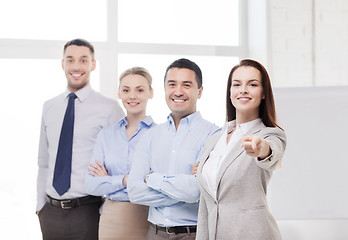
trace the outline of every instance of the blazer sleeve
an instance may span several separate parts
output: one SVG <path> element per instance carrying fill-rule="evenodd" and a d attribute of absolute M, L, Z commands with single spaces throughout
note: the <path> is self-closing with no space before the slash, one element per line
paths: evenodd
<path fill-rule="evenodd" d="M 259 135 L 263 138 L 268 141 L 270 146 L 271 152 L 272 152 L 270 157 L 269 157 L 264 160 L 260 161 L 256 159 L 256 164 L 260 167 L 268 171 L 273 171 L 280 163 L 284 153 L 286 146 L 286 136 L 284 132 L 284 131 L 279 128 L 274 128 L 268 127 L 266 128 L 261 130 L 260 134 Z"/>

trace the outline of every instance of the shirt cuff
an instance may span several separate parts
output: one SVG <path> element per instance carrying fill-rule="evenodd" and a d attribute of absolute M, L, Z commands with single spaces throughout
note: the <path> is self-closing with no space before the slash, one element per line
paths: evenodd
<path fill-rule="evenodd" d="M 264 159 L 260 159 L 257 157 L 256 156 L 256 161 L 261 162 L 271 161 L 273 159 L 271 159 L 273 156 L 273 152 L 271 149 L 271 154 L 267 157 Z"/>
<path fill-rule="evenodd" d="M 123 175 L 114 175 L 116 176 L 111 176 L 112 178 L 112 185 L 118 187 L 125 187 L 122 182 L 124 177 Z"/>
<path fill-rule="evenodd" d="M 162 174 L 158 173 L 153 172 L 155 173 L 151 173 L 148 178 L 147 183 L 146 183 L 148 187 L 153 188 L 151 189 L 159 190 L 161 186 L 162 180 L 166 177 Z"/>

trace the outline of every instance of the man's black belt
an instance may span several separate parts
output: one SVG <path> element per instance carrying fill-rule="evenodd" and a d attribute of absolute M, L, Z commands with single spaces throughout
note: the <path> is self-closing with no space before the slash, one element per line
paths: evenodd
<path fill-rule="evenodd" d="M 172 234 L 189 233 L 195 233 L 196 231 L 196 226 L 184 226 L 166 227 L 162 227 L 154 224 L 150 224 L 156 229 L 156 233 L 158 231 L 163 231 L 167 233 L 168 234 Z"/>
<path fill-rule="evenodd" d="M 47 196 L 47 199 L 50 204 L 57 207 L 64 209 L 70 209 L 75 208 L 81 206 L 89 205 L 94 204 L 100 204 L 102 203 L 102 199 L 101 197 L 91 196 L 87 196 L 78 198 L 70 199 L 65 199 L 61 200 L 55 199 L 49 196 Z"/>

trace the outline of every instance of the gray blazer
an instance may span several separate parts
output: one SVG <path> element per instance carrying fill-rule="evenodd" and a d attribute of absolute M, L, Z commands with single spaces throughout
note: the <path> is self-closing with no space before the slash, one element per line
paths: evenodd
<path fill-rule="evenodd" d="M 286 139 L 285 134 L 281 129 L 277 128 L 266 127 L 262 122 L 249 131 L 246 135 L 257 135 L 269 141 L 272 152 L 272 156 L 266 161 L 258 161 L 253 157 L 247 155 L 243 149 L 238 144 L 232 148 L 226 159 L 222 164 L 217 177 L 217 188 L 216 199 L 212 194 L 202 176 L 202 169 L 205 163 L 227 125 L 219 132 L 208 139 L 202 152 L 200 160 L 201 162 L 197 173 L 197 177 L 201 192 L 198 218 L 197 235 L 196 240 L 203 240 L 277 240 L 281 239 L 280 232 L 274 219 L 268 209 L 266 198 L 267 186 L 273 171 L 281 160 L 286 146 Z"/>

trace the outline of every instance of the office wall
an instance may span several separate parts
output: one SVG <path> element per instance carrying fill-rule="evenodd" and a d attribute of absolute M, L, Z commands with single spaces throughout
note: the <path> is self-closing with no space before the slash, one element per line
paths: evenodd
<path fill-rule="evenodd" d="M 268 0 L 269 40 L 269 56 L 272 76 L 278 86 L 317 86 L 348 85 L 348 1 L 344 0 L 294 0 L 290 1 L 286 0 Z"/>
<path fill-rule="evenodd" d="M 280 125 L 284 128 L 287 135 L 287 148 L 283 160 L 283 167 L 275 171 L 269 187 L 269 200 L 271 211 L 279 223 L 285 240 L 318 239 L 348 239 L 348 204 L 348 192 L 347 188 L 348 178 L 347 172 L 348 168 L 347 144 L 348 128 L 344 127 L 348 124 L 348 87 L 304 87 L 302 88 L 285 88 L 275 89 L 276 106 Z"/>
<path fill-rule="evenodd" d="M 288 135 L 288 147 L 284 160 L 284 167 L 275 172 L 270 184 L 269 193 L 270 207 L 276 218 L 283 236 L 283 240 L 339 240 L 348 239 L 348 209 L 346 205 L 348 198 L 347 182 L 348 158 L 344 151 L 347 147 L 347 132 L 344 128 L 348 119 L 348 88 L 348 0 L 295 0 L 291 1 L 283 0 L 266 0 L 268 5 L 268 64 L 272 81 L 276 87 L 294 87 L 287 89 L 275 88 L 276 103 L 280 120 Z M 308 88 L 297 88 L 299 85 Z M 319 85 L 321 88 L 312 88 Z"/>

